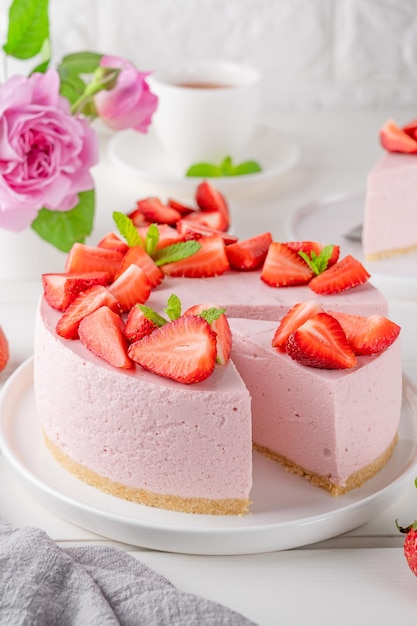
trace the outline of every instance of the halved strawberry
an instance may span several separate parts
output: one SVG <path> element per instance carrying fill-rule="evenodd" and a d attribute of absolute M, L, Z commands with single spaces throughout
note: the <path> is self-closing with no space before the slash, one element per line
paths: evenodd
<path fill-rule="evenodd" d="M 117 234 L 113 232 L 109 232 L 101 239 L 97 245 L 97 247 L 103 248 L 120 251 L 124 254 L 126 253 L 129 247 L 127 243 L 122 240 Z"/>
<path fill-rule="evenodd" d="M 270 244 L 261 274 L 261 279 L 270 286 L 277 287 L 281 287 L 308 284 L 313 275 L 312 271 L 298 254 L 289 248 L 284 243 L 274 242 Z"/>
<path fill-rule="evenodd" d="M 66 339 L 74 339 L 78 338 L 78 331 L 79 325 L 82 319 L 100 307 L 105 305 L 115 311 L 119 310 L 118 300 L 108 291 L 106 287 L 100 285 L 96 285 L 80 293 L 70 304 L 59 320 L 56 326 L 56 331 L 58 335 Z"/>
<path fill-rule="evenodd" d="M 225 232 L 229 226 L 229 219 L 225 217 L 223 213 L 219 211 L 215 210 L 216 211 L 198 211 L 194 213 L 187 216 L 187 221 L 195 222 L 201 225 L 218 230 Z"/>
<path fill-rule="evenodd" d="M 356 355 L 369 355 L 378 353 L 383 351 L 391 345 L 397 338 L 401 329 L 397 324 L 387 318 L 375 314 L 368 317 L 333 311 L 328 311 L 332 316 L 336 318 L 341 325 L 346 335 L 348 341 L 352 349 Z"/>
<path fill-rule="evenodd" d="M 225 251 L 225 247 L 223 239 L 217 236 L 204 237 L 199 239 L 199 243 L 201 247 L 196 253 L 189 257 L 181 260 L 163 265 L 162 269 L 165 274 L 172 276 L 195 277 L 207 277 L 216 276 L 222 274 L 229 269 L 229 265 Z"/>
<path fill-rule="evenodd" d="M 156 224 L 159 234 L 159 238 L 158 243 L 156 249 L 158 250 L 169 245 L 176 243 L 183 239 L 180 233 L 173 227 L 166 224 Z M 149 225 L 146 226 L 138 227 L 137 230 L 143 241 L 145 241 Z"/>
<path fill-rule="evenodd" d="M 227 201 L 221 192 L 213 187 L 211 183 L 207 181 L 203 181 L 197 186 L 196 195 L 196 201 L 199 208 L 203 211 L 213 212 L 217 211 L 221 213 L 227 226 L 225 230 L 227 229 L 230 223 L 230 215 Z"/>
<path fill-rule="evenodd" d="M 10 355 L 9 352 L 9 346 L 8 341 L 4 332 L 0 326 L 0 371 L 4 370 L 9 360 Z"/>
<path fill-rule="evenodd" d="M 229 323 L 225 314 L 223 312 L 218 318 L 209 323 L 216 335 L 217 351 L 217 362 L 220 364 L 226 364 L 230 358 L 232 343 L 232 335 Z M 218 305 L 211 303 L 205 303 L 203 304 L 195 305 L 187 309 L 184 313 L 184 315 L 196 315 L 213 308 L 219 309 Z"/>
<path fill-rule="evenodd" d="M 148 197 L 137 202 L 137 207 L 142 213 L 146 221 L 154 223 L 167 224 L 174 224 L 181 219 L 181 213 L 165 204 L 157 197 Z"/>
<path fill-rule="evenodd" d="M 325 246 L 325 244 L 313 241 L 291 241 L 285 243 L 289 248 L 297 252 L 304 252 L 307 256 L 311 257 L 311 253 L 314 252 L 318 257 Z M 340 253 L 340 246 L 333 244 L 333 250 L 328 262 L 327 268 L 333 265 L 338 261 Z"/>
<path fill-rule="evenodd" d="M 168 206 L 174 209 L 180 213 L 182 217 L 183 216 L 187 215 L 196 211 L 195 207 L 192 207 L 185 204 L 177 200 L 170 198 L 167 201 Z"/>
<path fill-rule="evenodd" d="M 89 246 L 85 244 L 75 243 L 72 247 L 68 254 L 65 267 L 65 272 L 78 273 L 96 271 L 106 271 L 111 281 L 114 277 L 123 258 L 123 253 L 118 250 L 113 250 L 95 246 Z"/>
<path fill-rule="evenodd" d="M 306 321 L 318 313 L 322 312 L 323 308 L 314 300 L 308 300 L 294 305 L 284 316 L 276 330 L 272 340 L 272 346 L 285 352 L 288 337 L 300 326 Z"/>
<path fill-rule="evenodd" d="M 148 299 L 151 292 L 151 284 L 145 272 L 137 264 L 131 264 L 126 269 L 108 288 L 109 292 L 116 298 L 119 303 L 122 312 L 127 312 L 137 303 L 144 303 Z"/>
<path fill-rule="evenodd" d="M 129 357 L 146 369 L 158 375 L 186 384 L 196 383 L 206 379 L 214 370 L 216 359 L 216 334 L 202 317 L 186 315 L 155 330 L 151 334 L 136 342 L 132 343 L 128 349 Z"/>
<path fill-rule="evenodd" d="M 94 354 L 115 367 L 122 368 L 132 368 L 134 365 L 127 355 L 127 342 L 123 332 L 124 325 L 122 320 L 119 315 L 106 306 L 102 306 L 82 319 L 79 325 L 79 337 L 83 345 Z"/>
<path fill-rule="evenodd" d="M 124 334 L 130 343 L 141 339 L 145 336 L 151 334 L 158 326 L 146 317 L 139 307 L 135 305 L 131 308 L 127 317 L 124 329 Z"/>
<path fill-rule="evenodd" d="M 266 232 L 259 235 L 226 246 L 226 254 L 230 265 L 232 269 L 243 270 L 252 270 L 257 268 L 264 263 L 269 247 L 272 242 L 272 238 L 271 233 Z"/>
<path fill-rule="evenodd" d="M 337 320 L 326 312 L 320 312 L 305 322 L 289 336 L 286 346 L 286 351 L 291 358 L 306 366 L 324 369 L 342 369 L 351 368 L 356 365 L 356 358 L 347 340 L 345 333 Z"/>
<path fill-rule="evenodd" d="M 77 297 L 79 293 L 95 285 L 101 285 L 105 286 L 110 283 L 109 276 L 106 272 L 94 271 L 95 272 L 72 273 L 46 273 L 42 275 L 43 292 L 46 300 L 51 307 L 61 311 L 65 311 L 71 302 Z"/>
<path fill-rule="evenodd" d="M 413 139 L 417 140 L 417 119 L 414 119 L 402 127 L 402 130 Z"/>
<path fill-rule="evenodd" d="M 152 288 L 154 288 L 162 282 L 164 276 L 162 271 L 141 246 L 131 246 L 126 253 L 120 265 L 117 273 L 115 277 L 115 281 L 132 263 L 136 265 L 144 271 L 148 278 Z"/>
<path fill-rule="evenodd" d="M 149 221 L 145 218 L 145 216 L 140 208 L 137 207 L 131 211 L 127 213 L 127 215 L 131 220 L 132 222 L 137 228 L 142 227 L 146 227 L 149 225 Z"/>
<path fill-rule="evenodd" d="M 198 239 L 204 236 L 216 235 L 222 237 L 226 245 L 238 242 L 238 237 L 231 234 L 215 228 L 212 228 L 196 220 L 189 220 L 185 218 L 179 221 L 176 226 L 178 232 L 182 237 L 184 239 Z"/>
<path fill-rule="evenodd" d="M 392 120 L 388 120 L 384 125 L 380 131 L 380 141 L 382 146 L 387 150 L 391 152 L 410 153 L 417 153 L 417 141 L 402 129 Z"/>
<path fill-rule="evenodd" d="M 309 286 L 314 292 L 322 294 L 335 294 L 363 284 L 370 278 L 370 275 L 362 264 L 356 259 L 350 255 L 347 255 L 331 267 L 322 273 L 316 276 L 310 281 Z"/>

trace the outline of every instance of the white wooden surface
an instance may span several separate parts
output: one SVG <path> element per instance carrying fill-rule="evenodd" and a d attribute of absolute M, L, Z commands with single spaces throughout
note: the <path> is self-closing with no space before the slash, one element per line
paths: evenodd
<path fill-rule="evenodd" d="M 163 553 L 115 543 L 76 527 L 44 509 L 18 482 L 0 455 L 0 516 L 9 523 L 19 526 L 34 525 L 43 529 L 62 546 L 84 543 L 110 543 L 124 549 L 166 576 L 180 588 L 224 603 L 264 626 L 343 625 L 374 623 L 382 625 L 404 624 L 417 616 L 417 580 L 408 569 L 402 553 L 403 536 L 396 531 L 395 518 L 405 525 L 417 517 L 417 490 L 412 483 L 406 486 L 402 494 L 376 519 L 346 534 L 315 545 L 284 552 L 245 556 L 195 556 Z M 402 111 L 302 113 L 269 113 L 266 119 L 296 140 L 300 147 L 300 160 L 292 171 L 261 189 L 233 194 L 230 199 L 234 229 L 243 238 L 268 227 L 276 238 L 285 238 L 286 221 L 289 213 L 305 202 L 336 193 L 363 190 L 367 171 L 380 153 L 377 142 L 377 130 L 386 117 L 394 117 L 401 123 L 413 119 L 415 111 Z M 9 365 L 0 376 L 0 387 L 18 365 L 32 354 L 34 316 L 41 282 L 17 283 L 3 280 L 0 284 L 0 322 L 9 338 L 12 356 Z M 103 160 L 96 171 L 98 202 L 99 206 L 95 237 L 111 228 L 111 211 L 129 209 L 137 198 L 146 194 L 188 196 L 183 190 L 158 188 L 108 164 L 105 157 L 106 137 L 103 137 Z M 403 326 L 404 369 L 417 385 L 417 293 L 411 293 L 408 301 L 390 301 L 392 317 Z"/>

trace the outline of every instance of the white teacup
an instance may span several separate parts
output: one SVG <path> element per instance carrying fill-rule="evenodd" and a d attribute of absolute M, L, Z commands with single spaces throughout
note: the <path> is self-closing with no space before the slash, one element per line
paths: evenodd
<path fill-rule="evenodd" d="M 192 164 L 203 161 L 219 164 L 227 155 L 233 157 L 241 152 L 251 139 L 256 129 L 259 117 L 261 100 L 260 87 L 260 74 L 256 69 L 237 63 L 218 61 L 187 62 L 154 72 L 149 78 L 150 89 L 159 97 L 158 107 L 153 119 L 153 127 L 159 140 L 176 169 L 182 173 Z"/>

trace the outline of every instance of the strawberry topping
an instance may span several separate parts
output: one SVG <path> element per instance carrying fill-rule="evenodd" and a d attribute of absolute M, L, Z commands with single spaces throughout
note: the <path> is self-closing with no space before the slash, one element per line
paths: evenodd
<path fill-rule="evenodd" d="M 258 268 L 264 263 L 269 247 L 272 242 L 272 237 L 269 231 L 248 239 L 231 244 L 226 247 L 226 254 L 231 268 L 238 270 L 252 270 Z"/>
<path fill-rule="evenodd" d="M 77 297 L 79 293 L 95 285 L 101 285 L 106 286 L 109 282 L 109 277 L 106 272 L 94 271 L 96 272 L 72 273 L 48 273 L 42 275 L 42 282 L 45 299 L 51 307 L 61 311 L 65 311 L 71 302 Z"/>
<path fill-rule="evenodd" d="M 274 335 L 272 342 L 272 346 L 278 348 L 283 351 L 285 351 L 288 338 L 294 331 L 306 321 L 318 313 L 323 311 L 322 307 L 314 300 L 309 300 L 297 304 L 292 307 L 282 319 Z"/>
<path fill-rule="evenodd" d="M 140 267 L 135 264 L 131 264 L 127 268 L 107 289 L 116 298 L 119 303 L 121 311 L 126 312 L 130 310 L 136 303 L 143 303 L 149 298 L 151 291 L 151 284 L 145 272 Z"/>
<path fill-rule="evenodd" d="M 88 315 L 80 322 L 78 331 L 81 342 L 87 349 L 97 356 L 114 366 L 120 368 L 132 368 L 133 364 L 127 354 L 127 342 L 123 332 L 124 325 L 122 320 L 119 315 L 106 306 L 102 306 Z"/>
<path fill-rule="evenodd" d="M 218 318 L 209 323 L 211 327 L 216 334 L 217 356 L 217 362 L 220 364 L 225 364 L 230 358 L 232 343 L 232 335 L 229 323 L 225 314 L 223 312 Z M 207 311 L 211 309 L 218 309 L 217 305 L 212 303 L 206 303 L 193 306 L 186 310 L 184 315 L 196 315 L 200 314 L 204 311 Z"/>
<path fill-rule="evenodd" d="M 56 326 L 56 331 L 58 335 L 66 339 L 78 339 L 78 328 L 82 319 L 100 307 L 105 305 L 115 311 L 119 310 L 118 300 L 108 291 L 106 287 L 100 285 L 96 285 L 80 293 L 70 304 L 59 320 Z"/>
<path fill-rule="evenodd" d="M 348 341 L 352 349 L 356 355 L 369 355 L 381 352 L 390 346 L 397 338 L 401 329 L 396 323 L 382 316 L 374 314 L 369 317 L 338 312 L 331 312 L 331 315 L 335 317 L 341 325 L 346 335 Z"/>
<path fill-rule="evenodd" d="M 216 276 L 222 274 L 229 269 L 229 265 L 226 254 L 224 242 L 222 238 L 217 236 L 202 237 L 199 240 L 201 247 L 196 253 L 187 258 L 172 263 L 168 263 L 162 266 L 163 273 L 171 276 L 196 277 L 207 277 Z"/>
<path fill-rule="evenodd" d="M 96 271 L 105 271 L 109 275 L 109 279 L 113 279 L 123 258 L 123 253 L 119 250 L 108 249 L 101 247 L 93 247 L 79 243 L 75 243 L 70 250 L 66 261 L 65 272 L 74 272 L 78 273 Z"/>
<path fill-rule="evenodd" d="M 262 280 L 269 285 L 275 287 L 281 287 L 308 284 L 312 277 L 313 273 L 300 256 L 283 243 L 274 242 L 270 244 L 262 270 L 261 275 Z"/>
<path fill-rule="evenodd" d="M 363 284 L 370 278 L 370 275 L 362 264 L 356 259 L 350 255 L 347 255 L 327 270 L 315 277 L 310 281 L 309 286 L 314 292 L 322 294 L 335 294 Z"/>

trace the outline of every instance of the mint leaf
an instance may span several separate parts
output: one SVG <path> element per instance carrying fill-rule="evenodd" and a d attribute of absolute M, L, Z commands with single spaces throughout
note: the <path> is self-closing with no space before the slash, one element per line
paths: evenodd
<path fill-rule="evenodd" d="M 8 55 L 23 60 L 32 58 L 37 55 L 41 51 L 45 41 L 49 39 L 48 0 L 13 0 L 9 10 L 9 22 L 7 40 L 3 47 L 4 52 Z"/>
<path fill-rule="evenodd" d="M 262 169 L 258 162 L 251 160 L 245 161 L 235 166 L 230 156 L 226 156 L 219 165 L 203 162 L 195 164 L 189 167 L 186 173 L 186 177 L 198 177 L 205 178 L 210 177 L 233 176 L 246 175 L 254 173 L 258 173 L 262 171 Z"/>
<path fill-rule="evenodd" d="M 72 209 L 68 211 L 53 211 L 48 209 L 42 208 L 31 225 L 32 229 L 42 238 L 53 245 L 61 251 L 68 252 L 75 242 L 84 243 L 87 236 L 91 234 L 93 226 L 95 201 L 95 192 L 93 188 L 92 190 L 79 193 L 79 203 Z"/>
<path fill-rule="evenodd" d="M 309 257 L 305 252 L 300 250 L 298 253 L 304 260 L 313 272 L 318 275 L 325 271 L 328 267 L 328 263 L 332 255 L 334 246 L 332 245 L 325 245 L 318 256 L 313 250 Z"/>
<path fill-rule="evenodd" d="M 135 246 L 143 246 L 143 242 L 135 226 L 130 218 L 125 214 L 121 212 L 114 211 L 112 215 L 114 221 L 116 225 L 121 236 L 125 239 L 127 243 L 130 247 Z"/>
<path fill-rule="evenodd" d="M 147 319 L 154 323 L 157 327 L 161 327 L 169 321 L 165 319 L 155 311 L 151 308 L 141 304 L 135 304 L 140 309 Z"/>
<path fill-rule="evenodd" d="M 154 258 L 155 263 L 159 266 L 169 263 L 180 261 L 193 255 L 201 249 L 201 245 L 196 240 L 190 240 L 188 241 L 175 243 L 160 249 L 155 253 Z"/>
<path fill-rule="evenodd" d="M 145 240 L 145 250 L 149 256 L 153 257 L 155 254 L 159 240 L 159 230 L 157 224 L 150 224 L 147 230 Z"/>
<path fill-rule="evenodd" d="M 179 297 L 174 294 L 170 294 L 172 295 L 168 298 L 167 305 L 164 309 L 170 320 L 173 321 L 177 319 L 181 316 L 181 303 Z"/>
<path fill-rule="evenodd" d="M 254 173 L 258 173 L 262 171 L 262 169 L 258 162 L 252 160 L 248 160 L 239 164 L 234 167 L 233 174 L 235 176 L 252 174 Z"/>
<path fill-rule="evenodd" d="M 186 172 L 186 177 L 199 177 L 204 178 L 208 177 L 210 178 L 215 177 L 219 177 L 223 175 L 221 168 L 213 164 L 202 162 L 190 166 Z"/>
<path fill-rule="evenodd" d="M 224 313 L 226 309 L 222 308 L 213 307 L 204 310 L 198 314 L 210 324 L 214 321 L 215 321 Z"/>

